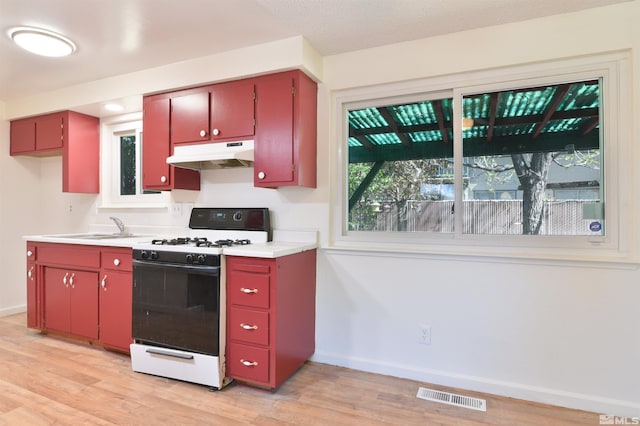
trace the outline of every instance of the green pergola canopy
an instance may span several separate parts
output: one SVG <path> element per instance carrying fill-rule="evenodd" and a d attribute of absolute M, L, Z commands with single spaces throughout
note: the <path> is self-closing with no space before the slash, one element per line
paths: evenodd
<path fill-rule="evenodd" d="M 599 125 L 599 80 L 588 81 L 475 95 L 464 97 L 462 107 L 463 117 L 473 119 L 473 126 L 463 131 L 464 142 L 463 146 L 464 156 L 502 155 L 516 153 L 563 151 L 569 149 L 599 149 L 599 138 L 597 129 Z M 348 111 L 349 136 L 348 141 L 350 163 L 409 160 L 414 159 L 447 158 L 452 157 L 453 123 L 453 100 L 450 98 L 395 105 Z"/>

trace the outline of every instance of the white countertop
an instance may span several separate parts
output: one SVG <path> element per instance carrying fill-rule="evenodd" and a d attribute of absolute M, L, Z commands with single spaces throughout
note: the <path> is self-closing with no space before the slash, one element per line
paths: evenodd
<path fill-rule="evenodd" d="M 51 243 L 103 246 L 120 247 L 130 247 L 134 244 L 151 240 L 154 237 L 150 235 L 136 235 L 124 237 L 112 238 L 108 238 L 104 239 L 99 237 L 91 238 L 91 235 L 96 235 L 93 233 L 74 233 L 72 234 L 61 234 L 35 235 L 22 236 L 23 240 L 27 241 Z"/>
<path fill-rule="evenodd" d="M 273 258 L 285 256 L 317 248 L 317 231 L 305 231 L 273 230 L 273 241 L 264 243 L 226 247 L 222 251 L 224 255 L 269 258 Z M 137 235 L 114 238 L 99 238 L 101 236 L 91 237 L 99 233 L 75 233 L 67 234 L 31 235 L 22 237 L 26 241 L 53 243 L 119 247 L 131 247 L 135 244 L 147 242 L 159 236 L 155 235 Z"/>
<path fill-rule="evenodd" d="M 236 256 L 257 257 L 264 258 L 275 258 L 289 255 L 317 248 L 317 243 L 287 242 L 280 242 L 272 241 L 266 243 L 227 247 L 223 248 L 223 255 Z"/>

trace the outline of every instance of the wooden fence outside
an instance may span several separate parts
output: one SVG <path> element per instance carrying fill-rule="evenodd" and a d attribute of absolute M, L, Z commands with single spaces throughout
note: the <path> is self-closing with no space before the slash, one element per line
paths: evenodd
<path fill-rule="evenodd" d="M 471 200 L 463 202 L 463 233 L 476 234 L 497 234 L 508 235 L 522 234 L 522 201 L 516 200 Z M 575 200 L 545 201 L 543 222 L 539 235 L 593 235 L 588 226 L 595 220 L 583 218 L 583 206 L 586 201 Z M 410 201 L 407 205 L 406 232 L 429 232 L 450 233 L 454 232 L 454 216 L 452 212 L 455 203 L 450 200 L 444 201 Z M 377 214 L 375 231 L 398 231 L 398 211 L 396 206 L 391 206 Z"/>

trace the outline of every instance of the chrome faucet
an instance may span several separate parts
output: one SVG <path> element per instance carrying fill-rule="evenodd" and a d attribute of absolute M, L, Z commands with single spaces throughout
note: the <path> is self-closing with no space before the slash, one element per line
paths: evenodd
<path fill-rule="evenodd" d="M 125 226 L 121 219 L 120 219 L 116 217 L 110 217 L 111 220 L 113 220 L 120 231 L 120 234 L 125 234 Z"/>

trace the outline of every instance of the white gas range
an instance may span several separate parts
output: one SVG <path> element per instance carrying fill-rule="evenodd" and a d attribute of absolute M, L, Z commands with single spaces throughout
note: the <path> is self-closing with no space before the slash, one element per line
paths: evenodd
<path fill-rule="evenodd" d="M 225 248 L 255 244 L 265 244 L 272 239 L 269 210 L 265 208 L 194 208 L 191 213 L 188 235 L 155 239 L 133 245 L 133 316 L 131 353 L 132 367 L 135 371 L 202 384 L 219 389 L 226 385 L 224 356 L 225 350 L 225 277 L 222 253 Z"/>

